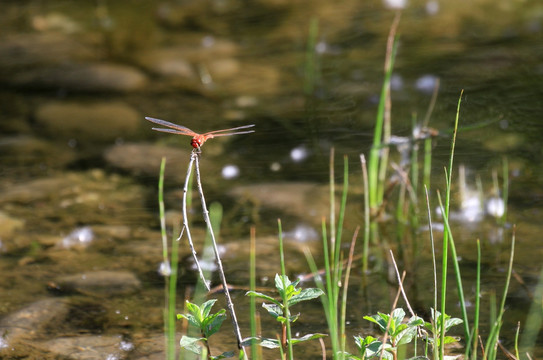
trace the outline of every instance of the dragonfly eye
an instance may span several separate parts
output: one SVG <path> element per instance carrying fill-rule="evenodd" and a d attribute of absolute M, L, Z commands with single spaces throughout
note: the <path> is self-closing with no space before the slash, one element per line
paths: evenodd
<path fill-rule="evenodd" d="M 193 148 L 200 148 L 201 144 L 202 146 L 202 141 L 200 139 L 194 138 L 191 140 L 191 144 Z"/>

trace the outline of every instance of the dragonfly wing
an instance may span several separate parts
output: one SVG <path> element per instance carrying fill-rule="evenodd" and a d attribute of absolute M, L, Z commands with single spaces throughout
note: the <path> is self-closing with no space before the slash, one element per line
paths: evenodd
<path fill-rule="evenodd" d="M 172 129 L 158 128 L 153 128 L 151 129 L 157 131 L 161 132 L 165 132 L 168 133 L 186 135 L 193 136 L 193 134 L 185 131 L 176 130 Z"/>
<path fill-rule="evenodd" d="M 150 117 L 145 117 L 145 119 L 156 124 L 171 128 L 171 129 L 175 129 L 175 131 L 166 129 L 157 128 L 153 128 L 153 131 L 154 130 L 173 133 L 178 134 L 183 134 L 193 136 L 197 134 L 197 133 L 186 127 L 163 120 Z"/>
<path fill-rule="evenodd" d="M 236 130 L 250 128 L 256 126 L 253 124 L 249 124 L 251 125 L 246 125 L 227 129 L 211 131 L 203 135 L 212 135 L 216 136 L 231 135 L 238 134 L 251 133 L 255 131 L 253 130 L 252 130 L 240 132 L 230 133 Z M 222 134 L 222 135 L 219 133 L 225 133 L 227 132 L 230 134 Z"/>
<path fill-rule="evenodd" d="M 206 134 L 206 135 L 214 137 L 225 136 L 237 135 L 244 134 L 253 133 L 256 131 L 254 130 L 250 130 L 248 131 L 244 131 L 225 133 L 214 134 L 216 133 L 208 134 Z"/>

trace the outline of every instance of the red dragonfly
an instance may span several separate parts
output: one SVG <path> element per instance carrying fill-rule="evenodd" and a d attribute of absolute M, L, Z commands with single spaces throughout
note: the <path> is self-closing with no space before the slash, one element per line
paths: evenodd
<path fill-rule="evenodd" d="M 160 128 L 151 128 L 154 130 L 158 131 L 184 135 L 192 136 L 191 144 L 195 149 L 199 149 L 207 140 L 215 137 L 236 135 L 243 134 L 252 133 L 256 130 L 238 131 L 234 131 L 237 130 L 249 128 L 255 126 L 254 124 L 241 126 L 233 128 L 213 131 L 202 134 L 197 133 L 186 127 L 162 120 L 150 117 L 145 117 L 145 119 L 156 124 L 164 126 L 170 129 Z"/>

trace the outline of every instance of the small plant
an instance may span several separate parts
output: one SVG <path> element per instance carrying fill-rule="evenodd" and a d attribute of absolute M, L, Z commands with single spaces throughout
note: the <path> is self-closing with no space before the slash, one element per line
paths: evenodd
<path fill-rule="evenodd" d="M 222 309 L 216 313 L 211 314 L 211 309 L 216 301 L 216 298 L 205 302 L 200 306 L 197 305 L 188 301 L 186 303 L 188 314 L 178 314 L 177 317 L 179 319 L 183 318 L 187 320 L 189 324 L 196 327 L 201 332 L 201 337 L 193 337 L 184 335 L 181 339 L 180 342 L 181 347 L 198 355 L 202 354 L 202 347 L 199 343 L 203 344 L 207 355 L 207 359 L 211 359 L 215 360 L 232 357 L 234 353 L 233 351 L 225 352 L 217 356 L 212 356 L 209 346 L 209 337 L 217 332 L 226 318 L 226 310 Z"/>
<path fill-rule="evenodd" d="M 382 342 L 370 335 L 365 337 L 357 336 L 354 337 L 356 345 L 359 351 L 359 356 L 357 356 L 350 354 L 347 355 L 347 359 L 354 360 L 364 360 L 369 359 L 373 357 L 380 357 L 380 355 L 383 351 L 383 358 L 388 359 L 391 355 L 390 348 L 393 347 L 389 344 L 385 344 L 384 347 Z"/>
<path fill-rule="evenodd" d="M 459 341 L 454 337 L 450 336 L 446 336 L 446 334 L 453 326 L 458 325 L 463 323 L 463 320 L 458 318 L 453 318 L 446 314 L 441 314 L 439 311 L 432 309 L 432 322 L 425 322 L 424 325 L 426 329 L 430 332 L 435 336 L 426 338 L 432 347 L 435 352 L 440 347 L 442 337 L 444 340 L 444 345 L 453 343 Z M 441 329 L 444 329 L 445 333 L 441 337 Z"/>
<path fill-rule="evenodd" d="M 376 324 L 385 335 L 383 341 L 371 336 L 363 337 L 355 336 L 355 342 L 358 349 L 360 357 L 349 355 L 349 359 L 364 360 L 374 357 L 388 359 L 388 360 L 397 359 L 397 350 L 399 346 L 410 343 L 417 336 L 417 332 L 420 326 L 424 324 L 423 319 L 417 316 L 411 317 L 406 324 L 403 322 L 405 315 L 405 311 L 401 308 L 397 308 L 390 314 L 379 313 L 371 316 L 365 316 L 364 319 Z"/>
<path fill-rule="evenodd" d="M 291 338 L 289 329 L 290 324 L 295 322 L 299 318 L 299 314 L 295 315 L 290 315 L 290 308 L 296 304 L 316 298 L 324 294 L 321 290 L 316 288 L 312 288 L 302 289 L 297 286 L 300 280 L 291 282 L 287 276 L 276 274 L 275 281 L 275 286 L 280 296 L 281 301 L 277 300 L 270 296 L 256 291 L 248 291 L 246 295 L 262 299 L 271 303 L 263 303 L 263 308 L 267 310 L 269 314 L 281 324 L 281 334 L 280 339 L 274 338 L 249 338 L 244 341 L 245 345 L 255 340 L 259 341 L 260 345 L 267 348 L 280 348 L 283 355 L 290 351 L 289 346 L 310 340 L 327 336 L 323 334 L 308 334 L 300 338 Z"/>

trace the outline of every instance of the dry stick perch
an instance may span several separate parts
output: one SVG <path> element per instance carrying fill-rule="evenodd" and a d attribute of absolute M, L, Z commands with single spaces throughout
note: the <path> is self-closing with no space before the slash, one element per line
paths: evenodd
<path fill-rule="evenodd" d="M 198 157 L 198 154 L 194 149 L 191 154 L 191 158 L 189 163 L 186 177 L 183 190 L 183 227 L 177 240 L 178 242 L 182 237 L 184 230 L 186 230 L 187 237 L 191 251 L 201 279 L 208 292 L 210 290 L 209 284 L 206 280 L 198 260 L 196 252 L 194 246 L 189 226 L 187 211 L 187 201 L 188 185 L 190 178 L 191 173 L 194 162 Z M 199 171 L 196 172 L 199 174 Z"/>
<path fill-rule="evenodd" d="M 212 240 L 213 248 L 215 254 L 221 280 L 227 302 L 227 306 L 230 313 L 237 341 L 238 349 L 245 351 L 242 344 L 242 338 L 236 315 L 234 309 L 234 305 L 231 299 L 219 252 L 213 229 L 209 216 L 209 212 L 207 208 L 201 181 L 199 165 L 199 153 L 194 149 L 190 160 L 195 159 L 196 178 L 198 190 L 200 195 L 204 219 L 206 223 Z"/>
<path fill-rule="evenodd" d="M 153 130 L 175 134 L 192 136 L 191 144 L 194 149 L 192 151 L 184 187 L 183 204 L 183 220 L 184 226 L 177 240 L 180 240 L 185 229 L 186 229 L 190 247 L 198 268 L 199 273 L 205 286 L 208 291 L 210 290 L 209 285 L 205 279 L 197 258 L 194 248 L 188 222 L 186 198 L 188 190 L 188 184 L 193 164 L 196 163 L 197 184 L 201 200 L 204 218 L 211 236 L 212 241 L 218 267 L 220 272 L 220 276 L 225 293 L 228 309 L 230 313 L 237 340 L 238 349 L 243 352 L 245 359 L 246 357 L 245 350 L 242 344 L 242 339 L 240 330 L 235 313 L 233 303 L 230 296 L 220 256 L 209 216 L 201 183 L 199 164 L 199 156 L 201 152 L 201 147 L 207 140 L 215 137 L 245 134 L 254 132 L 254 130 L 249 130 L 237 131 L 244 129 L 252 128 L 255 124 L 240 126 L 234 128 L 212 131 L 202 134 L 197 133 L 186 127 L 163 120 L 150 117 L 146 117 L 147 120 L 166 128 L 153 128 Z"/>

